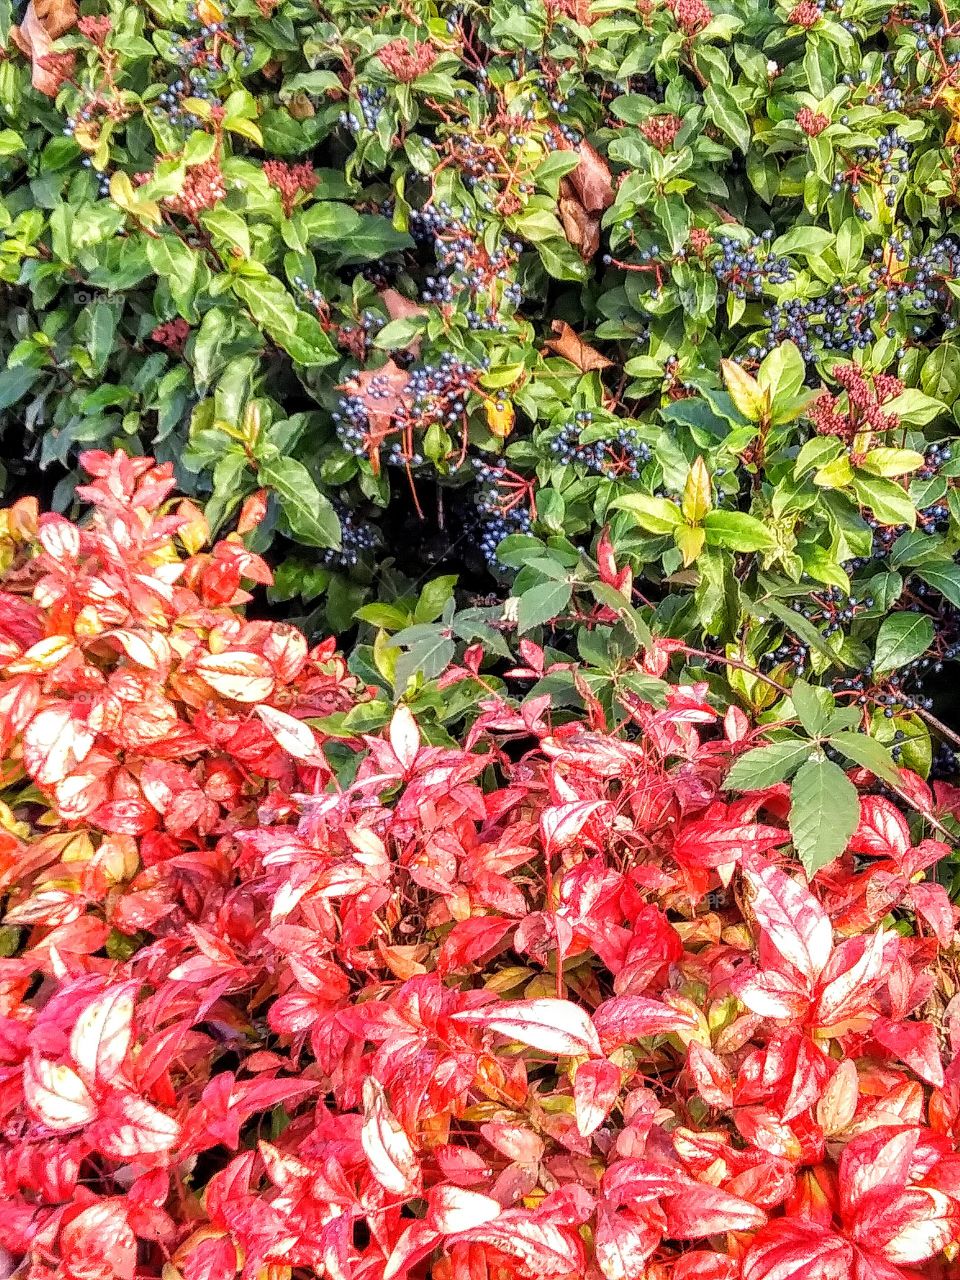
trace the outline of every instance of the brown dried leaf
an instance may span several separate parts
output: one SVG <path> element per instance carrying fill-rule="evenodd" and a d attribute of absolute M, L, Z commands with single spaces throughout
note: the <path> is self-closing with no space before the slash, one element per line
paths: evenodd
<path fill-rule="evenodd" d="M 375 474 L 379 472 L 379 446 L 388 434 L 399 411 L 408 405 L 407 389 L 410 379 L 410 375 L 390 359 L 378 370 L 364 370 L 338 388 L 347 394 L 358 398 L 363 404 L 369 426 L 368 448 L 371 465 Z"/>
<path fill-rule="evenodd" d="M 558 336 L 546 342 L 546 347 L 584 372 L 604 369 L 612 366 L 612 362 L 576 334 L 569 324 L 564 321 L 553 321 L 552 330 Z"/>
<path fill-rule="evenodd" d="M 565 234 L 570 244 L 577 249 L 584 260 L 589 261 L 598 251 L 600 242 L 599 227 L 599 219 L 588 212 L 569 188 L 562 190 L 558 210 Z"/>
<path fill-rule="evenodd" d="M 614 202 L 615 195 L 611 173 L 607 163 L 589 142 L 584 140 L 575 148 L 580 158 L 578 166 L 568 177 L 580 202 L 589 213 L 601 213 Z"/>
<path fill-rule="evenodd" d="M 24 55 L 30 58 L 32 63 L 32 84 L 38 91 L 50 96 L 55 96 L 62 82 L 62 75 L 53 67 L 43 63 L 50 54 L 53 42 L 76 25 L 78 10 L 74 0 L 30 0 L 21 24 L 10 29 L 11 38 Z"/>

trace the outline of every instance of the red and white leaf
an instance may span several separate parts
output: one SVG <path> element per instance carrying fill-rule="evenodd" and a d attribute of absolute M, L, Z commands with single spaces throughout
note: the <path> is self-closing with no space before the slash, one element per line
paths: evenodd
<path fill-rule="evenodd" d="M 257 703 L 267 698 L 273 691 L 275 681 L 272 667 L 260 654 L 243 650 L 233 650 L 218 654 L 204 655 L 196 664 L 196 671 L 217 694 L 232 701 L 244 703 Z"/>
<path fill-rule="evenodd" d="M 771 943 L 787 962 L 809 979 L 816 979 L 826 965 L 832 951 L 832 930 L 829 918 L 810 890 L 771 864 L 758 857 L 744 858 L 743 869 L 744 875 L 753 892 L 752 908 L 758 923 Z"/>
<path fill-rule="evenodd" d="M 708 1184 L 699 1183 L 669 1198 L 665 1203 L 668 1227 L 667 1234 L 678 1239 L 696 1239 L 730 1231 L 747 1231 L 757 1229 L 766 1223 L 767 1215 L 763 1210 L 743 1199 Z"/>
<path fill-rule="evenodd" d="M 733 1082 L 730 1072 L 722 1061 L 714 1052 L 693 1039 L 689 1044 L 687 1064 L 700 1096 L 709 1106 L 719 1108 L 729 1108 L 733 1102 Z"/>
<path fill-rule="evenodd" d="M 399 763 L 405 771 L 411 768 L 419 751 L 421 740 L 419 727 L 409 707 L 402 705 L 396 709 L 390 723 L 389 730 L 390 745 Z"/>
<path fill-rule="evenodd" d="M 456 1234 L 476 1228 L 497 1218 L 503 1210 L 501 1204 L 492 1197 L 457 1186 L 440 1184 L 431 1191 L 426 1222 L 442 1235 Z"/>
<path fill-rule="evenodd" d="M 742 1280 L 853 1280 L 854 1249 L 848 1241 L 818 1223 L 792 1219 L 782 1219 L 771 1223 L 758 1234 L 743 1261 Z"/>
<path fill-rule="evenodd" d="M 84 761 L 94 744 L 95 735 L 85 723 L 75 717 L 70 707 L 62 704 L 44 709 L 36 714 L 25 729 L 23 739 L 23 755 L 25 767 L 39 785 L 53 785 L 60 782 Z"/>
<path fill-rule="evenodd" d="M 602 1056 L 601 1046 L 594 1026 L 585 1010 L 569 1001 L 555 998 L 541 998 L 487 1005 L 480 1009 L 462 1012 L 453 1015 L 455 1021 L 480 1025 L 521 1044 L 548 1054 L 560 1056 Z"/>
<path fill-rule="evenodd" d="M 696 1018 L 659 1001 L 644 996 L 625 995 L 615 997 L 602 1003 L 596 1010 L 593 1020 L 605 1052 L 609 1053 L 625 1044 L 652 1036 L 696 1031 L 699 1027 Z"/>
<path fill-rule="evenodd" d="M 860 821 L 847 846 L 849 851 L 874 856 L 892 857 L 898 860 L 910 847 L 909 827 L 904 816 L 890 800 L 883 796 L 865 795 L 860 798 Z"/>
<path fill-rule="evenodd" d="M 116 1159 L 130 1160 L 145 1156 L 156 1155 L 170 1150 L 177 1145 L 180 1135 L 180 1126 L 177 1120 L 135 1093 L 123 1091 L 109 1097 L 101 1109 L 101 1117 L 91 1135 L 101 1153 Z"/>
<path fill-rule="evenodd" d="M 375 1078 L 367 1077 L 363 1084 L 364 1119 L 361 1129 L 361 1143 L 374 1178 L 384 1189 L 397 1196 L 411 1196 L 418 1190 L 420 1183 L 420 1171 L 419 1164 L 407 1134 L 390 1110 L 383 1088 Z"/>
<path fill-rule="evenodd" d="M 574 1104 L 578 1131 L 585 1137 L 593 1133 L 604 1121 L 617 1101 L 621 1085 L 621 1071 L 615 1064 L 606 1059 L 598 1058 L 579 1064 L 574 1079 Z"/>
<path fill-rule="evenodd" d="M 96 1104 L 80 1076 L 68 1065 L 55 1063 L 46 1058 L 33 1055 L 26 1060 L 23 1071 L 24 1098 L 30 1111 L 49 1129 L 65 1132 L 90 1123 L 97 1113 Z"/>
<path fill-rule="evenodd" d="M 127 982 L 113 987 L 85 1007 L 78 1017 L 70 1037 L 70 1053 L 82 1076 L 92 1087 L 98 1082 L 110 1081 L 115 1077 L 126 1056 L 132 1037 L 132 1022 L 137 982 Z"/>

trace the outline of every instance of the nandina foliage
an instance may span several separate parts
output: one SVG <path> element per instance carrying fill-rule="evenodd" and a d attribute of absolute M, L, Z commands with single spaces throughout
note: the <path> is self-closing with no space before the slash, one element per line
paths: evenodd
<path fill-rule="evenodd" d="M 921 876 L 947 849 L 918 833 L 862 770 L 859 825 L 844 855 L 806 885 L 791 854 L 785 785 L 734 798 L 723 790 L 726 770 L 755 740 L 745 716 L 712 708 L 704 686 L 669 687 L 662 706 L 635 704 L 633 741 L 551 718 L 547 698 L 515 708 L 491 696 L 461 745 L 431 745 L 404 704 L 381 734 L 365 737 L 338 776 L 322 718 L 366 696 L 326 643 L 313 651 L 292 628 L 243 620 L 244 586 L 269 575 L 237 536 L 204 553 L 196 510 L 171 500 L 169 475 L 145 461 L 90 455 L 92 519 L 81 527 L 22 503 L 4 514 L 7 569 L 1 597 L 5 957 L 0 963 L 0 1083 L 3 1274 L 69 1280 L 424 1279 L 543 1277 L 595 1280 L 945 1280 L 956 1273 L 960 1235 L 960 1009 L 952 994 L 955 912 L 942 890 Z M 955 807 L 956 795 L 901 770 L 902 788 L 924 812 Z"/>

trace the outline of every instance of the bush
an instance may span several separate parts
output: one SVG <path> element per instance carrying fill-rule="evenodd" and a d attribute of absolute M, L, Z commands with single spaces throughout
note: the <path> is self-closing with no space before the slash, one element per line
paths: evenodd
<path fill-rule="evenodd" d="M 16 55 L 0 66 L 0 100 L 5 105 L 3 275 L 11 290 L 0 397 L 18 448 L 24 420 L 41 466 L 70 465 L 79 446 L 123 444 L 177 462 L 178 476 L 218 530 L 248 495 L 264 501 L 255 550 L 281 535 L 275 599 L 304 601 L 344 632 L 368 595 L 393 596 L 441 559 L 472 593 L 541 593 L 522 623 L 542 627 L 561 581 L 609 522 L 616 555 L 628 560 L 659 629 L 769 665 L 777 679 L 849 680 L 924 773 L 931 761 L 921 678 L 955 655 L 960 588 L 952 415 L 960 380 L 956 333 L 954 21 L 866 0 L 759 7 L 686 0 L 635 7 L 538 0 L 526 6 L 329 6 L 322 15 L 301 1 L 137 5 L 78 20 L 71 0 L 27 9 Z"/>
<path fill-rule="evenodd" d="M 93 520 L 79 527 L 24 500 L 4 513 L 5 582 L 0 601 L 4 767 L 3 1139 L 0 1171 L 7 1200 L 0 1227 L 7 1274 L 68 1280 L 230 1280 L 267 1273 L 337 1278 L 602 1276 L 614 1280 L 947 1279 L 960 1251 L 960 1022 L 953 990 L 955 908 L 922 873 L 948 850 L 913 826 L 866 769 L 855 770 L 857 823 L 839 860 L 804 884 L 790 855 L 786 787 L 758 779 L 772 749 L 739 710 L 716 711 L 704 685 L 662 685 L 657 705 L 635 698 L 633 741 L 555 717 L 545 696 L 518 705 L 491 690 L 462 743 L 431 745 L 404 702 L 381 731 L 345 740 L 343 721 L 370 698 L 326 643 L 312 650 L 291 626 L 245 621 L 238 608 L 266 569 L 236 535 L 202 552 L 205 529 L 193 505 L 171 499 L 169 467 L 88 454 Z M 927 814 L 957 809 L 956 791 L 897 769 L 893 784 Z M 474 678 L 469 666 L 446 673 L 448 689 Z M 646 661 L 663 671 L 670 655 L 652 645 Z"/>

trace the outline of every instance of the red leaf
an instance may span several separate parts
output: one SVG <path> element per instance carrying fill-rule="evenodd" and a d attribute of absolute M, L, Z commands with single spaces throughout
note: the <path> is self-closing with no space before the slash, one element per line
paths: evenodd
<path fill-rule="evenodd" d="M 612 998 L 599 1006 L 594 1015 L 594 1023 L 605 1052 L 609 1052 L 635 1040 L 675 1032 L 690 1032 L 698 1029 L 698 1023 L 691 1015 L 678 1011 L 663 1003 L 644 996 L 625 995 Z"/>
<path fill-rule="evenodd" d="M 894 857 L 898 859 L 910 848 L 909 829 L 905 817 L 890 800 L 882 796 L 865 795 L 860 798 L 860 822 L 847 847 L 850 852 L 879 856 Z"/>
<path fill-rule="evenodd" d="M 742 1280 L 853 1280 L 854 1251 L 849 1242 L 818 1224 L 782 1219 L 770 1224 L 759 1233 L 749 1250 L 743 1264 Z"/>
<path fill-rule="evenodd" d="M 930 1023 L 918 1021 L 897 1021 L 884 1017 L 878 1017 L 871 1026 L 871 1034 L 881 1045 L 907 1065 L 925 1082 L 937 1088 L 942 1087 L 944 1078 L 937 1031 Z"/>
<path fill-rule="evenodd" d="M 601 1125 L 615 1104 L 620 1092 L 621 1080 L 621 1070 L 611 1062 L 604 1059 L 596 1059 L 579 1064 L 574 1079 L 574 1103 L 578 1130 L 584 1136 L 589 1136 Z"/>

